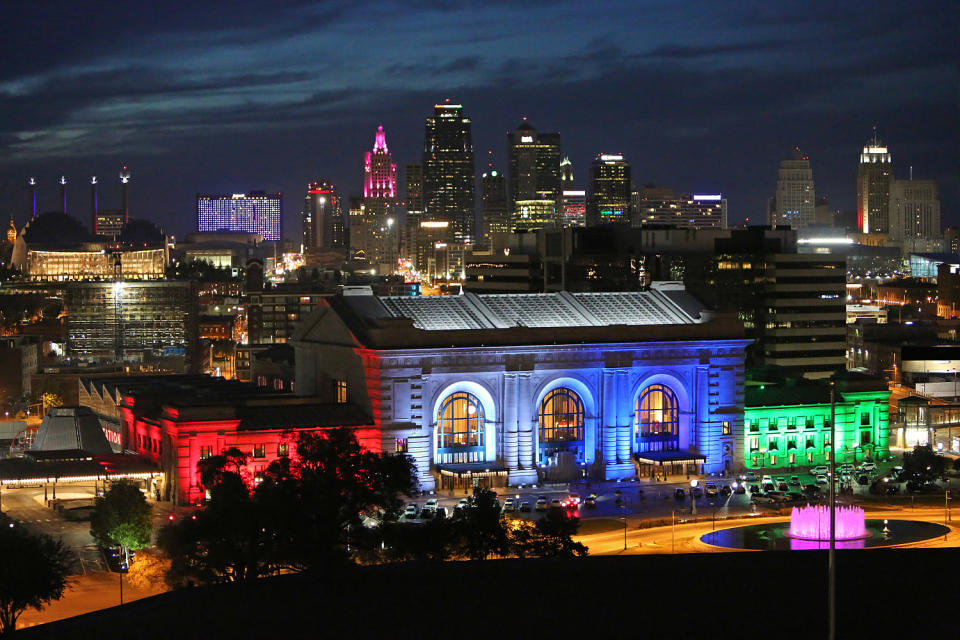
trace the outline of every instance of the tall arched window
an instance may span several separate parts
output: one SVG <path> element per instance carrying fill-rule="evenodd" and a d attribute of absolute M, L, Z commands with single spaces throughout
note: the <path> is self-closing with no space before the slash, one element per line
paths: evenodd
<path fill-rule="evenodd" d="M 441 403 L 437 416 L 437 446 L 441 462 L 454 463 L 483 461 L 485 419 L 483 407 L 477 397 L 469 393 L 460 391 L 452 394 Z"/>
<path fill-rule="evenodd" d="M 643 390 L 638 398 L 636 407 L 635 434 L 638 444 L 638 451 L 645 451 L 667 449 L 674 449 L 678 446 L 679 436 L 679 404 L 675 393 L 667 386 L 660 384 L 653 384 Z"/>
<path fill-rule="evenodd" d="M 577 394 L 570 389 L 558 388 L 549 392 L 545 397 L 539 408 L 539 442 L 566 442 L 583 440 L 584 414 L 583 402 Z"/>

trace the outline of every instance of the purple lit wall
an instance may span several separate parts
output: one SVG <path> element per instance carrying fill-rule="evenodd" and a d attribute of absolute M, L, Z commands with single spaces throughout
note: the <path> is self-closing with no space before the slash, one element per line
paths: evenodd
<path fill-rule="evenodd" d="M 364 170 L 364 198 L 375 198 L 394 199 L 396 195 L 397 171 L 396 164 L 392 163 L 392 158 L 386 143 L 384 130 L 381 124 L 377 129 L 373 151 L 365 153 Z"/>

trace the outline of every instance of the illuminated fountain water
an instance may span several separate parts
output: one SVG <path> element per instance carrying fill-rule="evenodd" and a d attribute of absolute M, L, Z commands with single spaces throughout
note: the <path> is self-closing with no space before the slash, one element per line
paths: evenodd
<path fill-rule="evenodd" d="M 808 506 L 793 509 L 791 515 L 790 529 L 788 534 L 791 538 L 822 541 L 830 539 L 830 506 Z M 837 506 L 836 510 L 835 533 L 836 540 L 857 540 L 866 538 L 870 534 L 866 531 L 864 510 L 859 507 Z"/>

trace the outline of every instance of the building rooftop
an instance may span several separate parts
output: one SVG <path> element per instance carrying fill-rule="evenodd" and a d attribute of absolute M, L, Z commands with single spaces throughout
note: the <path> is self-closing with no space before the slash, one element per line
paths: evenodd
<path fill-rule="evenodd" d="M 112 450 L 105 436 L 98 418 L 88 407 L 57 407 L 49 409 L 40 426 L 29 451 L 69 451 L 82 450 L 88 453 L 98 455 L 111 454 Z"/>

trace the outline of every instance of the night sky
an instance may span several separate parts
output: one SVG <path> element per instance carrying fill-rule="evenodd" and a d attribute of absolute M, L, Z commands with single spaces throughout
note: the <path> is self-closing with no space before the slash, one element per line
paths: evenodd
<path fill-rule="evenodd" d="M 29 210 L 26 177 L 40 179 L 40 211 L 58 209 L 58 176 L 69 177 L 69 212 L 88 223 L 88 177 L 101 179 L 101 208 L 119 207 L 118 171 L 123 163 L 131 167 L 131 216 L 151 219 L 178 236 L 193 230 L 195 192 L 284 191 L 286 237 L 299 241 L 299 210 L 307 180 L 332 179 L 344 195 L 361 194 L 362 160 L 382 122 L 396 164 L 420 160 L 425 119 L 445 96 L 461 104 L 473 121 L 478 175 L 485 167 L 488 148 L 503 170 L 505 134 L 525 116 L 540 130 L 561 132 L 565 154 L 572 159 L 579 188 L 585 188 L 586 167 L 597 152 L 622 152 L 632 164 L 634 180 L 700 193 L 723 192 L 729 199 L 730 222 L 762 222 L 767 198 L 774 193 L 777 164 L 797 144 L 812 158 L 817 195 L 828 195 L 836 209 L 854 208 L 857 155 L 875 125 L 892 152 L 897 175 L 940 180 L 944 224 L 959 224 L 958 145 L 957 2 L 678 2 L 674 1 L 440 2 L 173 2 L 86 3 L 74 2 L 7 3 L 0 47 L 0 193 L 4 213 L 24 223 Z"/>

